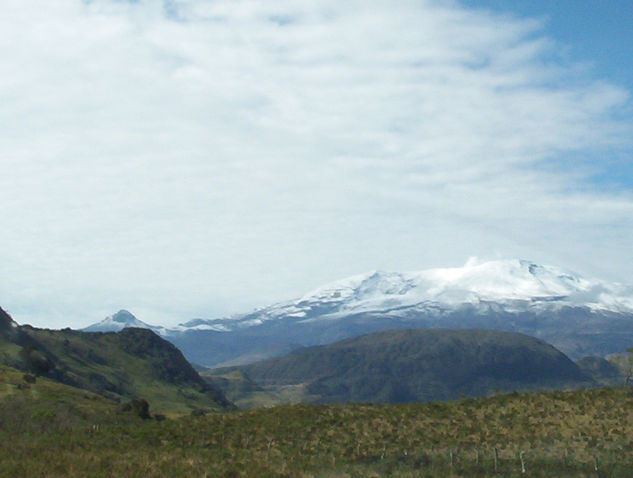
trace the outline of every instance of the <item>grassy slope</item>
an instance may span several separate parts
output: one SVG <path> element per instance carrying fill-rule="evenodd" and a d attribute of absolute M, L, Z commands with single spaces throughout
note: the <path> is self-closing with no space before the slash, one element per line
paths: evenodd
<path fill-rule="evenodd" d="M 36 377 L 13 368 L 0 365 L 0 445 L 11 447 L 20 442 L 28 447 L 30 440 L 36 449 L 36 442 L 53 440 L 56 434 L 62 432 L 73 433 L 80 429 L 90 429 L 107 424 L 127 425 L 142 420 L 132 413 L 121 412 L 121 405 L 94 393 L 73 387 L 42 377 Z M 0 476 L 6 476 L 3 472 Z"/>
<path fill-rule="evenodd" d="M 113 400 L 126 401 L 135 398 L 145 398 L 156 412 L 167 414 L 186 414 L 195 409 L 219 411 L 230 405 L 222 395 L 205 382 L 184 358 L 178 349 L 152 332 L 144 329 L 127 329 L 119 333 L 87 333 L 69 330 L 54 330 L 38 329 L 27 326 L 16 328 L 9 324 L 10 319 L 0 308 L 0 364 L 33 370 L 33 361 L 39 368 L 39 373 L 64 383 L 95 392 Z M 27 359 L 24 351 L 31 350 Z"/>
<path fill-rule="evenodd" d="M 187 413 L 196 407 L 220 411 L 222 398 L 209 387 L 205 387 L 197 374 L 176 348 L 151 332 L 143 329 L 127 329 L 119 333 L 99 333 L 91 334 L 68 330 L 58 331 L 32 329 L 26 331 L 41 343 L 55 356 L 56 366 L 63 369 L 72 383 L 117 398 L 127 399 L 141 397 L 147 399 L 154 410 L 164 413 Z"/>
<path fill-rule="evenodd" d="M 464 477 L 521 476 L 518 454 L 522 451 L 528 476 L 584 477 L 589 476 L 629 477 L 633 461 L 633 395 L 630 389 L 605 389 L 588 391 L 514 394 L 455 402 L 408 405 L 299 405 L 167 420 L 159 422 L 118 415 L 106 399 L 42 379 L 28 388 L 18 388 L 22 374 L 0 368 L 0 424 L 0 476 L 40 476 L 96 477 L 107 476 L 146 477 L 158 476 L 259 477 L 273 476 L 296 477 L 419 477 L 454 476 Z M 498 451 L 498 473 L 494 472 L 494 448 Z M 594 471 L 597 460 L 599 475 Z"/>
<path fill-rule="evenodd" d="M 76 425 L 93 424 L 112 421 L 115 412 L 118 405 L 112 401 L 93 393 L 65 385 L 43 377 L 36 378 L 32 375 L 33 384 L 24 379 L 25 373 L 10 367 L 0 366 L 0 402 L 2 406 L 2 420 L 0 429 L 6 432 L 9 427 L 16 426 L 21 429 L 28 428 L 27 422 L 38 427 L 49 425 L 72 427 Z M 12 420 L 16 421 L 18 425 L 11 425 Z"/>

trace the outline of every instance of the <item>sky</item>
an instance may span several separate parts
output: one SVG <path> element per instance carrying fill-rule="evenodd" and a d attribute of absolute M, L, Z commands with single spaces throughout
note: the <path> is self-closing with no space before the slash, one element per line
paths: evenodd
<path fill-rule="evenodd" d="M 592 277 L 633 284 L 633 66 L 632 6 L 629 1 L 562 1 L 308 0 L 48 0 L 4 0 L 0 6 L 0 222 L 0 305 L 19 322 L 54 328 L 87 326 L 124 307 L 148 323 L 171 325 L 196 317 L 215 318 L 298 297 L 325 283 L 370 270 L 405 271 L 462 265 L 471 257 L 487 259 L 521 258 L 561 267 Z"/>

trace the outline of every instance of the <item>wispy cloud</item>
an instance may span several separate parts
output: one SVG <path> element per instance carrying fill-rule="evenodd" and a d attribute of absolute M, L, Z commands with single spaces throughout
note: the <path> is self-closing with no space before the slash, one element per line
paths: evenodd
<path fill-rule="evenodd" d="M 325 281 L 373 268 L 411 269 L 458 264 L 471 255 L 527 257 L 610 278 L 625 280 L 632 257 L 633 197 L 627 190 L 604 189 L 591 176 L 608 174 L 611 160 L 631 153 L 630 93 L 608 83 L 595 72 L 558 55 L 559 45 L 543 35 L 540 22 L 470 11 L 452 3 L 424 2 L 246 1 L 57 1 L 8 0 L 0 8 L 0 128 L 0 218 L 4 226 L 0 244 L 0 300 L 20 319 L 53 326 L 86 324 L 125 305 L 149 322 L 234 312 L 301 294 Z"/>

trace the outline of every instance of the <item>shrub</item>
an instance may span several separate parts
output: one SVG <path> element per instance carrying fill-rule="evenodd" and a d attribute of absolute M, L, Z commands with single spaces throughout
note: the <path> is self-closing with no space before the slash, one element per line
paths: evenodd
<path fill-rule="evenodd" d="M 120 410 L 124 412 L 131 412 L 143 419 L 150 419 L 151 417 L 149 410 L 149 403 L 144 399 L 134 399 L 129 402 L 121 405 Z"/>
<path fill-rule="evenodd" d="M 22 359 L 26 368 L 30 371 L 37 374 L 46 374 L 52 367 L 52 363 L 49 358 L 40 351 L 29 345 L 25 345 L 20 351 L 20 356 Z"/>

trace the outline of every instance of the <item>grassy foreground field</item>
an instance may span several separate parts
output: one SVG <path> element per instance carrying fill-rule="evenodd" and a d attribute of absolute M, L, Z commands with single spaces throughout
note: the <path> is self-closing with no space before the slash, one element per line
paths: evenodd
<path fill-rule="evenodd" d="M 406 405 L 296 405 L 162 420 L 144 420 L 119 410 L 121 406 L 90 393 L 41 378 L 30 384 L 20 372 L 3 367 L 0 374 L 0 476 L 141 477 L 242 477 L 429 477 L 444 476 L 467 477 L 519 476 L 586 477 L 633 477 L 633 392 L 629 389 L 603 389 L 586 391 L 515 394 L 453 402 Z"/>

